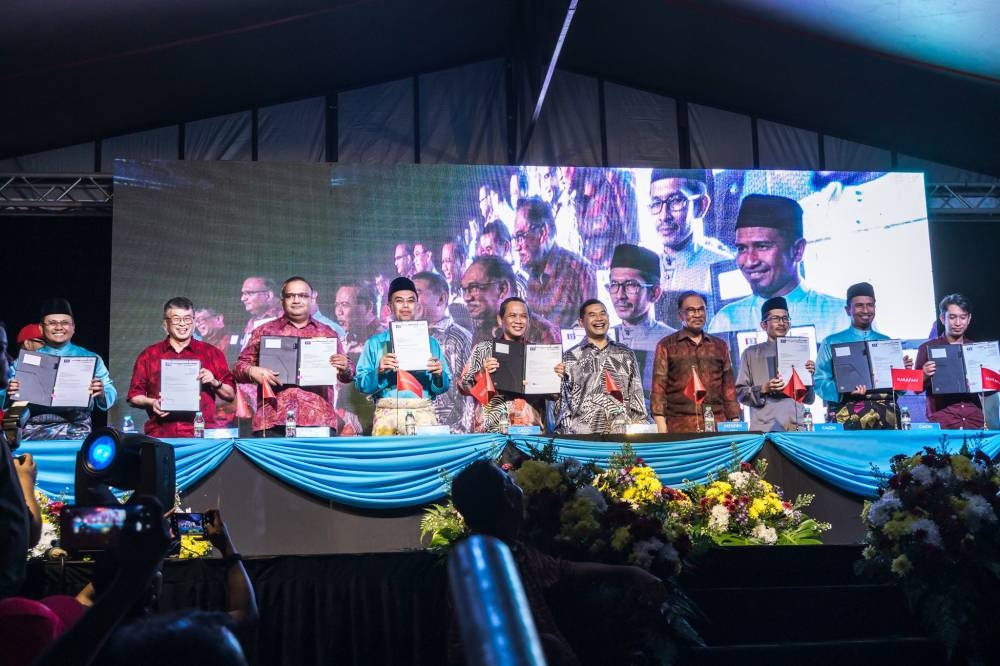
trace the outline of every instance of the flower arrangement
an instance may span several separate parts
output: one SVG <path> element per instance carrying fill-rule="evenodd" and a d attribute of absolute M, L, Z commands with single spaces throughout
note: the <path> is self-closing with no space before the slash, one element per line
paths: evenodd
<path fill-rule="evenodd" d="M 35 490 L 35 497 L 40 509 L 42 524 L 41 538 L 34 548 L 28 553 L 29 557 L 43 557 L 51 549 L 57 546 L 60 535 L 60 529 L 59 516 L 62 509 L 65 505 L 64 496 L 60 495 L 59 499 L 53 499 L 36 485 Z"/>
<path fill-rule="evenodd" d="M 953 656 L 958 653 L 960 660 L 985 663 L 994 658 L 996 647 L 992 622 L 1000 607 L 1000 477 L 1000 469 L 982 450 L 971 451 L 965 446 L 957 453 L 949 453 L 942 445 L 939 449 L 927 448 L 913 456 L 896 455 L 890 463 L 890 475 L 883 475 L 878 500 L 866 504 L 861 516 L 867 529 L 863 557 L 856 570 L 899 583 L 913 611 L 923 620 L 926 626 L 940 638 Z"/>
<path fill-rule="evenodd" d="M 813 495 L 803 494 L 790 501 L 784 499 L 781 489 L 765 480 L 767 462 L 760 458 L 754 465 L 734 459 L 730 467 L 720 469 L 703 484 L 687 483 L 684 489 L 693 501 L 692 534 L 696 540 L 706 539 L 718 545 L 798 545 L 821 544 L 820 534 L 831 527 L 829 523 L 822 523 L 808 517 L 803 511 L 814 499 Z"/>

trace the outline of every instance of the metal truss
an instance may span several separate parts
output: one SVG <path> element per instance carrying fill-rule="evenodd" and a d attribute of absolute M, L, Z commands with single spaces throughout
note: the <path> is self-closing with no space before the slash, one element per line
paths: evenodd
<path fill-rule="evenodd" d="M 110 216 L 112 212 L 113 194 L 112 176 L 108 174 L 0 174 L 0 216 Z"/>
<path fill-rule="evenodd" d="M 974 221 L 985 221 L 1000 222 L 1000 181 L 990 183 L 927 183 L 927 197 L 928 213 L 934 220 L 950 220 L 967 222 Z"/>

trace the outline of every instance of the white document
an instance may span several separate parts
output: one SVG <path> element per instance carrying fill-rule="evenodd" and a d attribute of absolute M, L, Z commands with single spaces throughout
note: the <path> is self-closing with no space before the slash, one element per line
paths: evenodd
<path fill-rule="evenodd" d="M 316 337 L 318 338 L 301 338 L 299 345 L 299 363 L 298 374 L 300 386 L 334 386 L 337 382 L 337 368 L 331 365 L 329 360 L 331 356 L 338 353 L 338 338 Z"/>
<path fill-rule="evenodd" d="M 160 406 L 162 410 L 169 412 L 195 412 L 200 411 L 200 384 L 197 378 L 201 368 L 200 360 L 194 359 L 161 359 L 160 392 Z"/>
<path fill-rule="evenodd" d="M 393 349 L 397 359 L 399 369 L 410 371 L 421 370 L 426 370 L 431 353 L 427 321 L 393 321 L 391 325 L 391 334 Z"/>
<path fill-rule="evenodd" d="M 872 389 L 889 389 L 893 386 L 891 368 L 903 369 L 904 365 L 901 340 L 880 340 L 867 342 L 871 370 L 873 375 L 872 384 Z"/>
<path fill-rule="evenodd" d="M 1000 371 L 1000 345 L 996 340 L 986 342 L 969 343 L 961 345 L 965 362 L 967 380 L 970 393 L 978 393 L 983 391 L 981 368 L 985 368 L 995 371 Z"/>
<path fill-rule="evenodd" d="M 788 336 L 777 338 L 777 371 L 785 382 L 791 381 L 793 367 L 804 385 L 809 386 L 813 385 L 813 378 L 806 368 L 806 362 L 810 360 L 813 346 L 808 337 Z"/>
<path fill-rule="evenodd" d="M 561 378 L 554 370 L 555 366 L 562 362 L 562 345 L 527 344 L 525 350 L 525 394 L 555 394 L 561 392 Z"/>
<path fill-rule="evenodd" d="M 93 356 L 71 357 L 67 356 L 60 359 L 59 369 L 53 386 L 51 407 L 85 407 L 89 405 L 90 399 L 90 386 L 94 376 L 97 358 Z"/>

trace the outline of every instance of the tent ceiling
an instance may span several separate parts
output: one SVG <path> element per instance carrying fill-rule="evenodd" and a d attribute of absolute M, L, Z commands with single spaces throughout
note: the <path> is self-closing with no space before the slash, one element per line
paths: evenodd
<path fill-rule="evenodd" d="M 363 85 L 511 53 L 517 2 L 544 3 L 557 10 L 567 3 L 550 0 L 301 0 L 279 3 L 261 0 L 35 0 L 16 2 L 0 22 L 0 81 L 6 93 L 0 112 L 0 158 Z M 775 0 L 580 0 L 559 64 L 572 70 L 985 173 L 1000 174 L 1000 134 L 993 129 L 1000 106 L 1000 14 L 1000 4 L 989 0 L 854 0 L 798 2 Z"/>

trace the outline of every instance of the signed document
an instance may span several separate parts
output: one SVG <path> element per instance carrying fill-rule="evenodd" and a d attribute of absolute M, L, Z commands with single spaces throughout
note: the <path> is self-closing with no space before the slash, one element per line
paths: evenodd
<path fill-rule="evenodd" d="M 339 352 L 338 338 L 316 337 L 318 338 L 301 338 L 299 349 L 299 386 L 331 386 L 337 383 L 337 370 L 330 362 L 329 358 Z"/>
<path fill-rule="evenodd" d="M 169 412 L 196 412 L 200 410 L 200 384 L 197 378 L 201 368 L 200 360 L 194 359 L 161 359 L 160 388 L 160 406 L 162 410 Z"/>
<path fill-rule="evenodd" d="M 396 356 L 399 369 L 411 371 L 427 370 L 428 361 L 431 356 L 429 333 L 426 321 L 395 321 L 391 323 L 390 333 L 394 352 Z"/>
<path fill-rule="evenodd" d="M 15 376 L 21 383 L 20 392 L 12 398 L 34 404 L 53 407 L 87 407 L 90 402 L 90 385 L 94 375 L 97 360 L 96 356 L 62 357 L 36 352 L 20 351 Z"/>
<path fill-rule="evenodd" d="M 893 385 L 891 368 L 904 368 L 902 340 L 879 340 L 868 342 L 868 353 L 873 380 L 871 385 L 873 389 L 891 389 Z"/>
<path fill-rule="evenodd" d="M 776 338 L 777 348 L 777 371 L 785 382 L 791 381 L 792 369 L 794 369 L 805 386 L 812 386 L 813 378 L 806 368 L 806 363 L 810 358 L 812 345 L 808 337 L 787 336 Z"/>
<path fill-rule="evenodd" d="M 525 350 L 524 373 L 525 383 L 524 394 L 560 394 L 562 378 L 554 371 L 555 366 L 562 362 L 562 345 L 527 344 Z"/>

